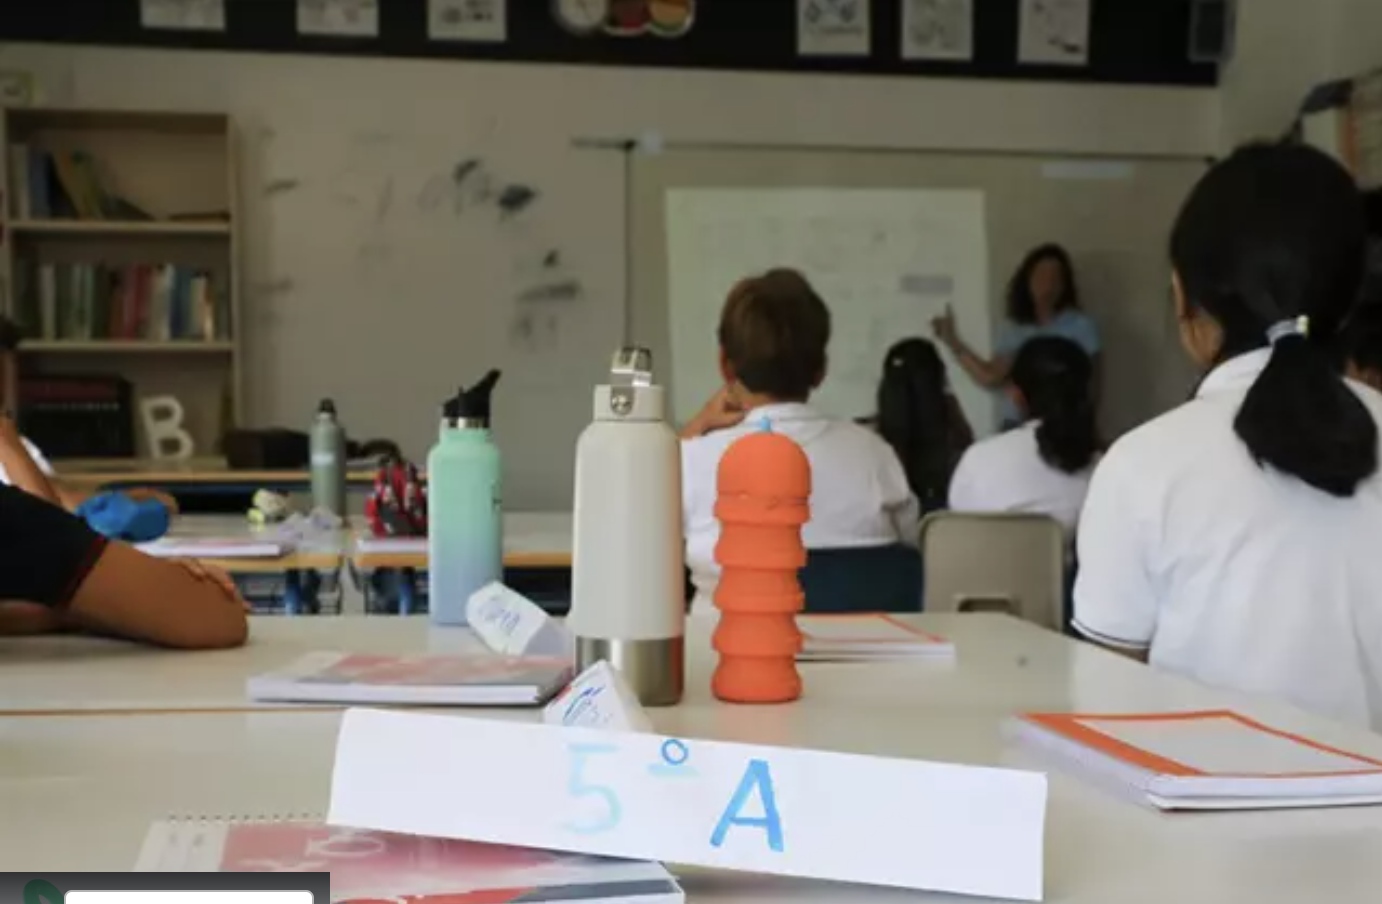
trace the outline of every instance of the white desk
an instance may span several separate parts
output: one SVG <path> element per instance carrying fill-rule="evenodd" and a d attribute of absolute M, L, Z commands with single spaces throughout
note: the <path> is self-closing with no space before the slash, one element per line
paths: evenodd
<path fill-rule="evenodd" d="M 986 764 L 1017 762 L 1003 748 L 999 725 L 1011 713 L 1028 709 L 1131 710 L 1236 706 L 1260 718 L 1374 755 L 1382 755 L 1382 738 L 1322 724 L 1286 708 L 1220 695 L 1001 616 L 922 616 L 918 623 L 953 638 L 959 649 L 955 663 L 823 664 L 804 666 L 806 698 L 786 707 L 734 707 L 717 704 L 709 695 L 708 623 L 693 621 L 688 698 L 681 707 L 651 711 L 659 731 L 691 736 Z M 0 719 L 0 870 L 129 870 L 149 822 L 170 813 L 305 813 L 325 807 L 338 714 L 260 711 L 191 715 L 30 716 Z M 1052 776 L 1047 859 L 1047 901 L 1077 904 L 1298 904 L 1302 901 L 1375 902 L 1382 893 L 1382 809 L 1243 814 L 1166 815 L 1150 811 L 1065 775 Z M 256 621 L 256 645 L 228 654 L 113 656 L 102 642 L 67 639 L 26 642 L 46 655 L 15 662 L 16 648 L 0 646 L 0 687 L 11 702 L 39 693 L 44 672 L 68 696 L 84 685 L 91 704 L 117 697 L 204 704 L 231 697 L 244 676 L 309 647 L 352 646 L 374 650 L 422 650 L 428 645 L 423 620 L 325 619 Z M 683 876 L 692 902 L 899 902 L 955 899 L 760 877 L 686 871 Z M 88 661 L 77 654 L 105 647 L 104 657 Z M 531 713 L 506 710 L 495 716 L 532 719 Z"/>

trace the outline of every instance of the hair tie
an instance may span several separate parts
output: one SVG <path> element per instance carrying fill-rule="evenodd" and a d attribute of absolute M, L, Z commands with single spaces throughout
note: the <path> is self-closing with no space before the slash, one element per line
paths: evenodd
<path fill-rule="evenodd" d="M 1269 344 L 1274 346 L 1283 339 L 1296 336 L 1303 337 L 1309 337 L 1309 318 L 1305 314 L 1294 318 L 1280 321 L 1269 327 L 1266 333 Z"/>

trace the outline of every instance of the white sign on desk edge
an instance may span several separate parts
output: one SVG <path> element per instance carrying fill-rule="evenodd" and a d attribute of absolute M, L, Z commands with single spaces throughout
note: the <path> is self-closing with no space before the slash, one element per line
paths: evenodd
<path fill-rule="evenodd" d="M 405 712 L 358 709 L 346 712 L 339 736 L 328 821 L 339 826 L 773 874 L 1034 901 L 1042 899 L 1047 781 L 1043 774 L 1006 769 Z"/>

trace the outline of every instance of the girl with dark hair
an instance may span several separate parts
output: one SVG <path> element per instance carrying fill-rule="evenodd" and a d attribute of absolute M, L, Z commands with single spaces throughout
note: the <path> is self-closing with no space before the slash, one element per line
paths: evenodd
<path fill-rule="evenodd" d="M 1282 698 L 1304 709 L 1375 729 L 1382 727 L 1382 561 L 1375 538 L 1382 521 L 1382 482 L 1378 470 L 1382 396 L 1344 378 L 1337 353 L 1339 328 L 1359 297 L 1364 269 L 1365 230 L 1362 197 L 1348 173 L 1329 156 L 1301 145 L 1265 145 L 1243 148 L 1207 172 L 1186 201 L 1171 236 L 1175 309 L 1185 350 L 1207 371 L 1192 400 L 1125 436 L 1113 446 L 1096 471 L 1081 521 L 1074 626 L 1092 640 L 1210 684 Z"/>
<path fill-rule="evenodd" d="M 936 336 L 953 354 L 969 376 L 982 386 L 996 390 L 1002 388 L 1008 380 L 1015 356 L 1026 342 L 1039 336 L 1060 336 L 1078 344 L 1097 366 L 1101 348 L 1099 333 L 1093 320 L 1081 310 L 1073 264 L 1069 253 L 1059 244 L 1044 244 L 1028 252 L 1008 285 L 1006 307 L 1007 321 L 1001 329 L 991 359 L 978 354 L 959 335 L 953 315 L 948 309 L 943 316 L 934 319 L 932 325 Z M 1005 426 L 1014 426 L 1021 418 L 1006 397 L 1001 419 Z"/>
<path fill-rule="evenodd" d="M 950 508 L 961 511 L 1042 513 L 1057 519 L 1073 537 L 1099 449 L 1092 392 L 1092 363 L 1081 347 L 1060 337 L 1038 337 L 1027 342 L 1016 356 L 1012 370 L 1010 396 L 1025 422 L 1020 428 L 992 437 L 972 447 L 958 464 L 950 490 Z"/>
<path fill-rule="evenodd" d="M 925 339 L 909 338 L 896 343 L 886 354 L 877 395 L 877 414 L 873 422 L 880 435 L 895 451 L 924 514 L 944 508 L 952 472 L 964 451 L 973 441 L 973 433 L 957 401 L 949 389 L 945 365 L 934 345 Z"/>

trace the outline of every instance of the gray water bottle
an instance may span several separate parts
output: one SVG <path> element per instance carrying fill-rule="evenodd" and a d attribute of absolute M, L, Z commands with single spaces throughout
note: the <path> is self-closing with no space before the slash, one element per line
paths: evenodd
<path fill-rule="evenodd" d="M 346 515 L 346 468 L 345 433 L 337 417 L 335 405 L 331 399 L 322 399 L 310 433 L 310 465 L 313 505 L 342 517 Z"/>

